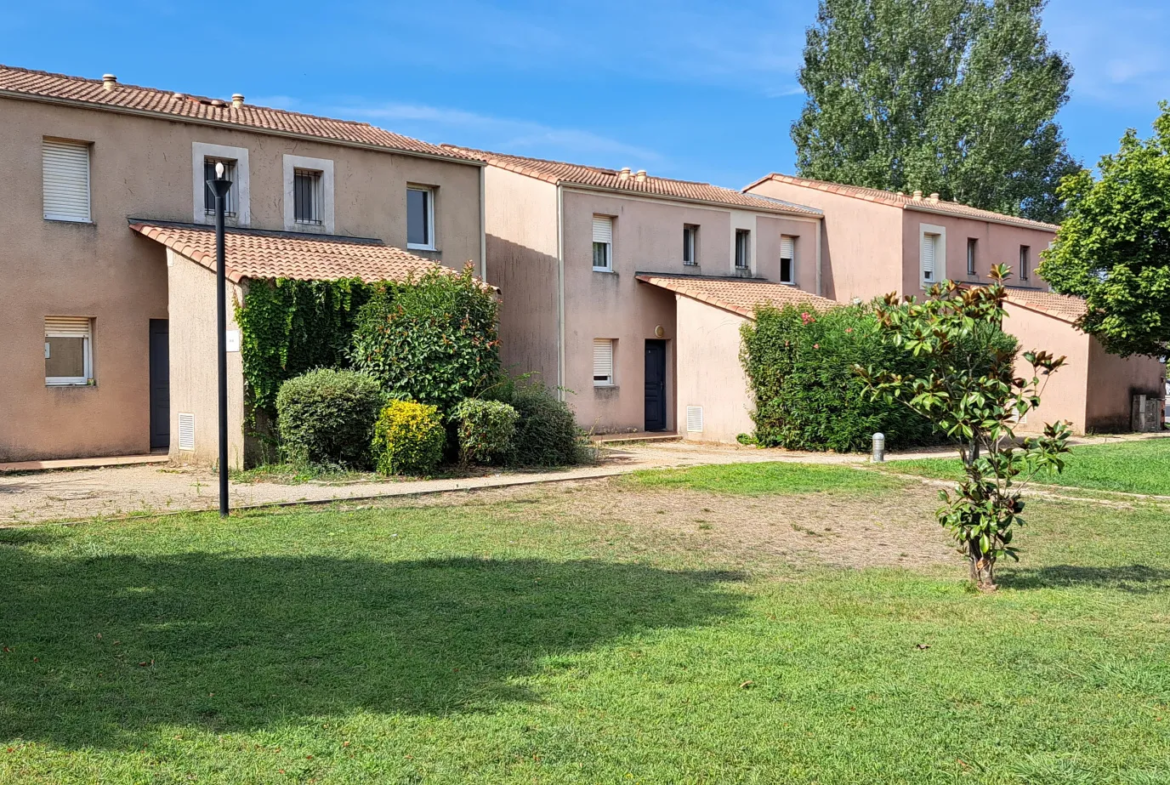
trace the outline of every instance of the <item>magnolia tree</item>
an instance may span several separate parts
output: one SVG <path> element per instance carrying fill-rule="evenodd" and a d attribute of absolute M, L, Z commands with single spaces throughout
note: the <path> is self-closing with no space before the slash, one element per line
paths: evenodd
<path fill-rule="evenodd" d="M 856 366 L 873 395 L 899 401 L 929 420 L 957 444 L 966 477 L 952 492 L 940 491 L 939 522 L 953 533 L 961 552 L 969 558 L 972 581 L 983 590 L 995 589 L 995 562 L 1004 556 L 1019 559 L 1012 543 L 1014 528 L 1023 524 L 1022 488 L 1042 470 L 1062 470 L 1070 432 L 1065 422 L 1046 425 L 1042 436 L 1017 439 L 1013 426 L 1038 406 L 1048 377 L 1065 363 L 1042 350 L 1022 354 L 1031 371 L 1026 377 L 1015 374 L 1026 366 L 1017 362 L 1017 351 L 1004 345 L 1001 332 L 1008 267 L 999 264 L 991 271 L 992 285 L 964 288 L 949 280 L 933 286 L 924 302 L 908 295 L 901 304 L 892 293 L 877 310 L 881 328 L 896 345 L 930 360 L 923 375 L 905 376 Z"/>

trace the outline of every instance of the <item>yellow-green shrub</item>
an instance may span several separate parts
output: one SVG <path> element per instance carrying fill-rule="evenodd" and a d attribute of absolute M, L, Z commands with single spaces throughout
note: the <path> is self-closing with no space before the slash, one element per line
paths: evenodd
<path fill-rule="evenodd" d="M 383 475 L 400 474 L 428 474 L 441 462 L 446 439 L 446 432 L 437 407 L 408 401 L 391 401 L 382 411 L 375 426 L 373 445 L 377 471 Z"/>

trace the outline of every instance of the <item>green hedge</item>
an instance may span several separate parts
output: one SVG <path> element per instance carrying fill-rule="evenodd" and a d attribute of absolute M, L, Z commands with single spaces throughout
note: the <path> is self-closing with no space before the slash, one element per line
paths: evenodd
<path fill-rule="evenodd" d="M 520 384 L 512 391 L 510 403 L 519 415 L 509 463 L 516 466 L 547 467 L 573 465 L 583 462 L 588 454 L 583 434 L 576 424 L 575 417 L 569 405 L 558 398 L 554 392 L 541 384 Z"/>
<path fill-rule="evenodd" d="M 376 381 L 370 377 L 353 371 L 317 369 L 282 383 L 276 398 L 279 431 L 286 456 L 291 462 L 339 466 L 349 468 L 363 468 L 369 465 L 369 448 L 375 419 L 382 401 L 382 394 Z"/>
<path fill-rule="evenodd" d="M 512 449 L 518 415 L 512 406 L 499 401 L 469 398 L 458 404 L 453 410 L 452 418 L 456 423 L 460 462 L 465 465 L 474 463 L 486 465 L 501 462 L 507 459 Z"/>
<path fill-rule="evenodd" d="M 374 428 L 373 450 L 376 460 L 377 471 L 383 475 L 404 474 L 428 475 L 441 463 L 447 434 L 441 416 L 435 406 L 400 400 L 393 400 L 386 405 L 378 418 Z"/>
<path fill-rule="evenodd" d="M 884 340 L 870 305 L 854 305 L 817 312 L 808 307 L 758 308 L 755 322 L 743 325 L 741 358 L 755 397 L 755 440 L 762 446 L 807 450 L 862 451 L 870 448 L 875 431 L 885 434 L 887 447 L 896 448 L 941 441 L 929 422 L 901 404 L 872 399 L 852 369 L 855 364 L 884 368 L 896 372 L 920 372 L 924 363 Z"/>

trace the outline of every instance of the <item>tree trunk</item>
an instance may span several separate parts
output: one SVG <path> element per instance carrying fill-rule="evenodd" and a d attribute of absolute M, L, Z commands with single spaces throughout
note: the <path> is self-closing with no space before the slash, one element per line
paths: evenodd
<path fill-rule="evenodd" d="M 978 540 L 969 540 L 968 545 L 968 551 L 971 579 L 978 589 L 985 592 L 995 591 L 997 587 L 994 581 L 994 557 L 990 554 L 984 554 L 980 552 Z"/>

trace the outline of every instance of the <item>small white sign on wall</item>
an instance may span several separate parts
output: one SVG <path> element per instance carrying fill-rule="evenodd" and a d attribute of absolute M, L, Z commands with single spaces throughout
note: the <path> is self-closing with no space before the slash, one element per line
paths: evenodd
<path fill-rule="evenodd" d="M 237 330 L 227 330 L 225 335 L 226 337 L 226 352 L 240 352 L 240 332 Z"/>

